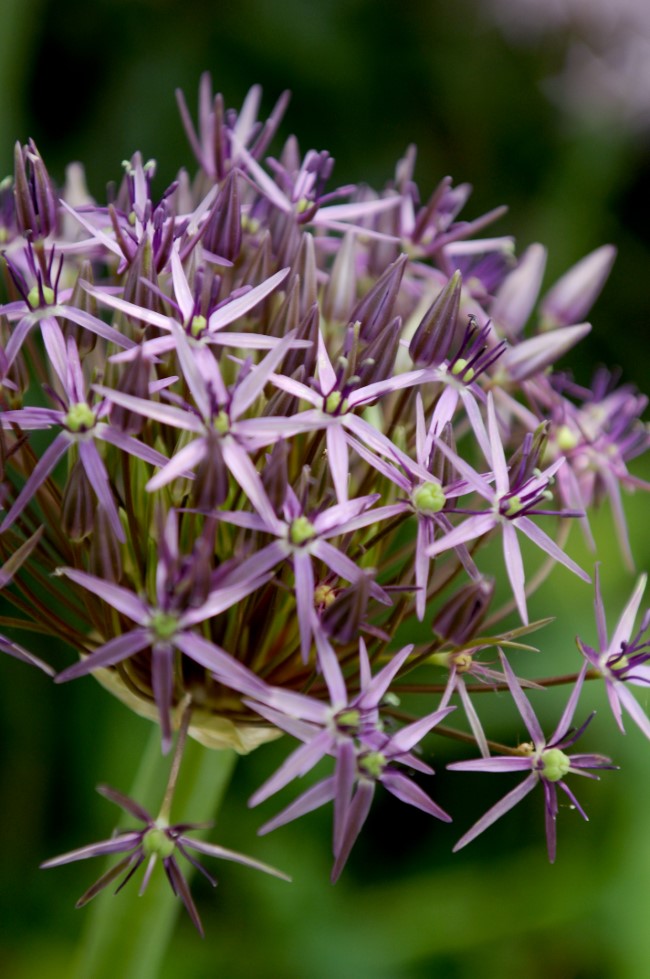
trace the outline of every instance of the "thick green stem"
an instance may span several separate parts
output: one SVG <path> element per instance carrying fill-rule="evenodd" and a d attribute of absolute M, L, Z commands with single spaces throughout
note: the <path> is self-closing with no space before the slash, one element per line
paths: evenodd
<path fill-rule="evenodd" d="M 74 979 L 157 979 L 167 946 L 172 936 L 177 914 L 183 906 L 179 898 L 174 897 L 162 866 L 158 866 L 143 896 L 138 895 L 139 879 L 130 881 L 118 895 L 107 889 L 94 899 L 81 947 L 71 975 Z M 237 757 L 234 751 L 211 751 L 188 739 L 174 795 L 173 822 L 210 822 L 214 819 L 224 795 Z M 169 777 L 170 759 L 161 755 L 159 730 L 154 728 L 130 795 L 153 814 L 158 813 Z M 182 859 L 184 876 L 189 877 L 193 868 Z M 125 823 L 132 824 L 133 820 L 126 816 Z"/>

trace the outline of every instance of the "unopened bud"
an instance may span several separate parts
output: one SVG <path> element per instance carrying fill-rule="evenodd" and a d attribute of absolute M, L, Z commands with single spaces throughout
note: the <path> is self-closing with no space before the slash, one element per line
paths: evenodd
<path fill-rule="evenodd" d="M 409 353 L 415 365 L 421 367 L 437 367 L 447 358 L 456 328 L 459 313 L 462 284 L 461 273 L 457 270 L 429 308 L 416 330 L 409 346 Z"/>
<path fill-rule="evenodd" d="M 471 639 L 476 633 L 485 617 L 494 592 L 495 582 L 493 578 L 484 577 L 464 586 L 449 599 L 433 619 L 432 631 L 444 640 L 459 646 Z"/>

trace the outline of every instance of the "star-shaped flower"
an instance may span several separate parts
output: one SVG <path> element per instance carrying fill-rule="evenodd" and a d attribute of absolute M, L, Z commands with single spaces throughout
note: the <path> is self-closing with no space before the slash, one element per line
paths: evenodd
<path fill-rule="evenodd" d="M 142 829 L 121 831 L 107 840 L 85 846 L 44 862 L 41 868 L 52 868 L 78 860 L 118 853 L 125 854 L 118 863 L 101 876 L 77 901 L 76 907 L 82 907 L 113 881 L 124 871 L 125 875 L 118 887 L 116 893 L 127 883 L 142 864 L 147 863 L 139 894 L 144 894 L 157 861 L 161 860 L 174 895 L 181 898 L 197 930 L 203 937 L 203 927 L 187 883 L 181 871 L 177 857 L 179 853 L 215 887 L 217 882 L 188 850 L 225 860 L 236 862 L 288 881 L 289 877 L 271 866 L 226 848 L 194 839 L 186 834 L 188 830 L 206 828 L 206 824 L 186 823 L 171 825 L 162 817 L 154 818 L 139 804 L 120 792 L 107 786 L 98 786 L 98 792 L 144 824 Z"/>
<path fill-rule="evenodd" d="M 577 741 L 594 715 L 590 715 L 582 726 L 577 730 L 571 726 L 587 667 L 582 670 L 555 731 L 547 740 L 544 735 L 540 724 L 513 671 L 501 652 L 502 665 L 510 691 L 531 738 L 531 742 L 520 745 L 515 754 L 454 763 L 447 766 L 450 770 L 465 771 L 500 772 L 524 771 L 529 773 L 523 781 L 484 814 L 454 847 L 454 853 L 473 840 L 532 791 L 540 782 L 544 789 L 547 844 L 550 863 L 554 862 L 556 854 L 556 820 L 558 812 L 558 787 L 562 790 L 585 820 L 589 819 L 575 796 L 564 780 L 567 774 L 581 775 L 594 779 L 599 777 L 588 773 L 586 769 L 615 769 L 608 757 L 595 754 L 567 754 L 566 750 Z"/>
<path fill-rule="evenodd" d="M 608 641 L 604 609 L 600 587 L 598 566 L 595 573 L 595 608 L 599 648 L 595 649 L 577 639 L 578 647 L 589 663 L 598 670 L 605 680 L 607 696 L 618 727 L 624 732 L 621 711 L 626 710 L 645 736 L 650 739 L 650 721 L 626 685 L 627 683 L 647 687 L 650 683 L 650 643 L 644 637 L 650 623 L 650 610 L 646 611 L 638 631 L 633 635 L 632 630 L 647 582 L 647 574 L 640 575 L 633 593 L 618 622 L 610 641 Z"/>

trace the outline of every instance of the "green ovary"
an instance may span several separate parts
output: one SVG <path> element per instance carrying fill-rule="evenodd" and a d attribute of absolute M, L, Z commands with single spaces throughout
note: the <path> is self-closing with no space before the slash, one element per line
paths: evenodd
<path fill-rule="evenodd" d="M 27 296 L 27 304 L 33 309 L 38 309 L 41 305 L 41 295 L 38 286 L 34 286 L 29 292 Z M 48 286 L 42 286 L 42 290 L 43 300 L 45 305 L 53 305 L 55 297 L 54 290 Z"/>
<path fill-rule="evenodd" d="M 464 382 L 468 383 L 472 381 L 475 375 L 474 369 L 470 367 L 467 367 L 468 361 L 463 358 L 459 358 L 453 365 L 451 371 L 452 375 L 461 377 Z"/>
<path fill-rule="evenodd" d="M 165 642 L 173 638 L 178 629 L 178 620 L 175 615 L 161 611 L 157 611 L 151 617 L 148 626 L 154 636 L 156 641 Z"/>
<path fill-rule="evenodd" d="M 362 773 L 376 779 L 381 775 L 386 765 L 387 761 L 386 757 L 380 752 L 369 752 L 358 759 L 358 767 Z"/>
<path fill-rule="evenodd" d="M 224 435 L 228 433 L 230 426 L 230 421 L 228 415 L 225 411 L 221 410 L 213 419 L 213 427 L 216 432 L 221 435 Z"/>
<path fill-rule="evenodd" d="M 295 545 L 300 545 L 315 537 L 316 533 L 314 526 L 308 518 L 304 516 L 299 516 L 291 524 L 289 532 L 290 541 Z"/>
<path fill-rule="evenodd" d="M 555 434 L 555 440 L 558 447 L 562 452 L 567 452 L 575 449 L 579 442 L 579 438 L 573 430 L 568 425 L 560 425 Z"/>
<path fill-rule="evenodd" d="M 173 853 L 175 849 L 175 844 L 173 840 L 169 838 L 163 829 L 157 827 L 153 827 L 145 833 L 142 840 L 142 846 L 145 856 L 149 857 L 153 855 L 159 856 L 163 859 L 170 857 Z"/>
<path fill-rule="evenodd" d="M 543 764 L 542 775 L 546 780 L 554 782 L 561 780 L 569 771 L 571 764 L 570 758 L 559 749 L 554 748 L 546 750 L 542 754 L 542 762 Z"/>
<path fill-rule="evenodd" d="M 446 499 L 445 495 L 440 484 L 433 483 L 425 483 L 415 489 L 412 495 L 412 501 L 416 510 L 425 513 L 436 513 L 441 511 L 445 505 Z"/>
<path fill-rule="evenodd" d="M 90 430 L 94 427 L 95 421 L 95 416 L 90 406 L 85 403 L 77 403 L 71 405 L 66 416 L 65 424 L 70 432 L 77 433 Z"/>
<path fill-rule="evenodd" d="M 207 325 L 207 321 L 205 317 L 201 315 L 196 315 L 192 317 L 190 325 L 190 332 L 192 336 L 196 338 L 198 336 L 204 331 Z"/>
<path fill-rule="evenodd" d="M 355 709 L 350 709 L 342 711 L 336 715 L 336 725 L 339 730 L 349 734 L 357 731 L 359 727 L 361 716 L 359 710 Z"/>
<path fill-rule="evenodd" d="M 515 495 L 508 499 L 506 508 L 502 512 L 504 516 L 509 517 L 515 516 L 521 511 L 522 507 L 521 498 Z"/>

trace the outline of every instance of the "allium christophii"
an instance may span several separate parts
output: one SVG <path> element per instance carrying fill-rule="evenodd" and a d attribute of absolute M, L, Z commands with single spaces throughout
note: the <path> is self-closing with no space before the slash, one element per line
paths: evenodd
<path fill-rule="evenodd" d="M 557 731 L 545 741 L 520 687 L 551 685 L 553 677 L 516 680 L 508 664 L 493 669 L 494 647 L 526 651 L 519 638 L 544 623 L 528 621 L 529 598 L 557 562 L 586 582 L 590 579 L 565 549 L 568 529 L 607 497 L 614 507 L 624 552 L 631 562 L 619 488 L 648 488 L 626 465 L 649 445 L 641 415 L 647 399 L 601 373 L 589 390 L 560 373 L 555 364 L 592 329 L 583 320 L 607 277 L 615 251 L 607 245 L 570 269 L 537 305 L 547 252 L 535 243 L 517 261 L 511 237 L 479 237 L 504 209 L 462 220 L 470 189 L 447 178 L 423 196 L 414 182 L 415 151 L 409 149 L 384 189 L 332 184 L 334 160 L 326 150 L 302 151 L 293 136 L 271 156 L 288 98 L 282 96 L 266 123 L 259 118 L 260 90 L 252 89 L 239 113 L 226 108 L 205 75 L 200 86 L 198 126 L 180 94 L 181 116 L 199 167 L 192 180 L 185 171 L 157 199 L 153 195 L 155 165 L 136 152 L 124 165 L 121 182 L 107 206 L 90 198 L 79 166 L 59 192 L 33 142 L 16 148 L 14 180 L 0 184 L 0 237 L 4 289 L 0 302 L 0 584 L 16 615 L 2 607 L 0 651 L 53 672 L 12 633 L 33 631 L 60 639 L 71 652 L 56 678 L 61 683 L 91 675 L 130 707 L 156 723 L 166 753 L 179 726 L 208 748 L 245 753 L 281 735 L 298 743 L 252 798 L 256 804 L 308 773 L 315 779 L 262 828 L 267 831 L 332 802 L 334 879 L 341 873 L 377 793 L 384 791 L 445 823 L 450 817 L 418 783 L 432 774 L 429 756 L 433 738 L 471 739 L 483 757 L 473 767 L 526 770 L 523 786 L 480 821 L 465 842 L 541 781 L 552 854 L 558 787 L 572 798 L 563 774 L 601 766 L 598 755 L 569 755 L 571 717 L 585 676 L 603 675 L 618 719 L 621 704 L 640 722 L 624 683 L 644 680 L 645 642 L 630 638 L 638 591 L 609 645 L 599 596 L 599 651 L 580 646 L 595 670 L 581 673 Z M 110 851 L 123 857 L 86 895 L 143 863 L 160 861 L 197 924 L 199 920 L 175 859 L 189 849 L 257 866 L 256 862 L 203 843 L 114 790 L 102 791 L 143 825 L 49 862 L 48 866 Z M 474 706 L 474 693 L 506 688 L 529 726 L 533 745 L 501 762 Z M 507 573 L 495 583 L 482 559 L 498 535 Z M 544 564 L 527 578 L 521 536 L 534 543 Z M 520 620 L 500 626 L 513 607 Z M 497 589 L 505 603 L 491 609 Z"/>

